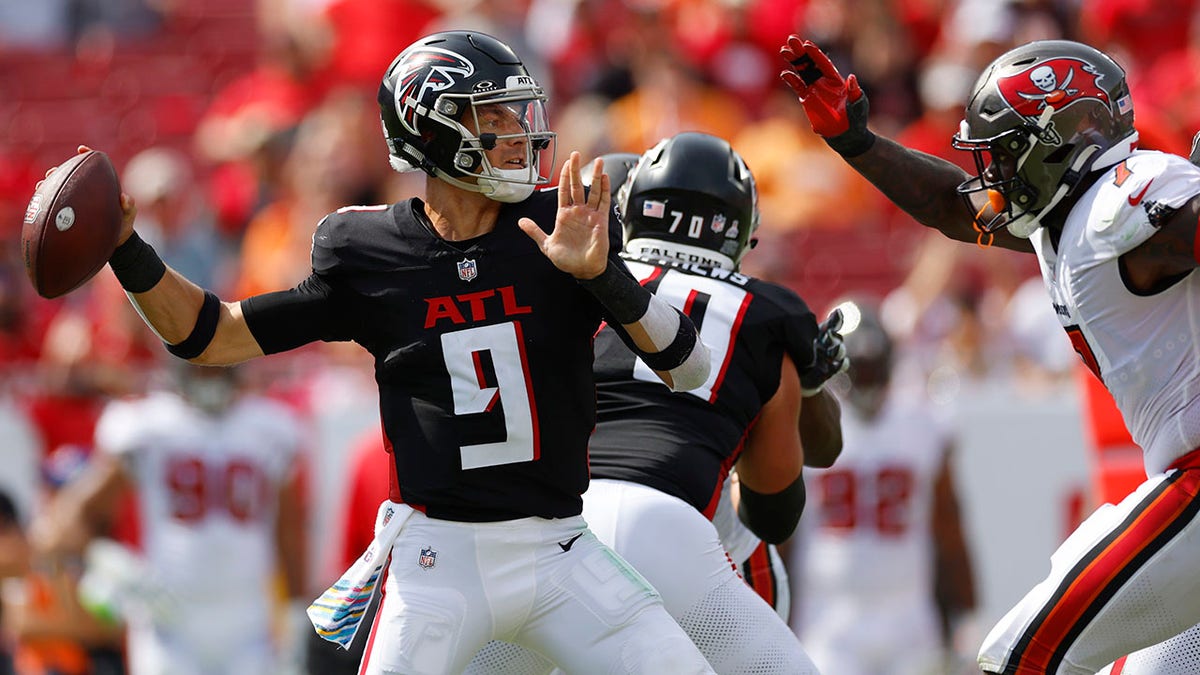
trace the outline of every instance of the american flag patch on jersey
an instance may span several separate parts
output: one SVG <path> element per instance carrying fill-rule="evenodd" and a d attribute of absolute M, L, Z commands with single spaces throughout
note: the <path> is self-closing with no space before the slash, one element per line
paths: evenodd
<path fill-rule="evenodd" d="M 410 507 L 385 500 L 377 512 L 375 538 L 366 550 L 340 578 L 307 608 L 306 612 L 318 635 L 324 639 L 334 642 L 348 649 L 352 642 L 378 583 L 395 541 L 403 525 L 414 511 Z"/>

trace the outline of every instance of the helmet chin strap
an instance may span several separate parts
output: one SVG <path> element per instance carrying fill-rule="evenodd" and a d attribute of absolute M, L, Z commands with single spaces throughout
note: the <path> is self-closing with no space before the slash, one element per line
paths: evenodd
<path fill-rule="evenodd" d="M 1035 214 L 1024 214 L 1005 226 L 1011 235 L 1027 240 L 1040 226 L 1043 216 L 1051 211 L 1070 191 L 1076 183 L 1061 182 L 1058 186 L 1053 197 L 1047 204 Z M 1090 158 L 1101 148 L 1093 144 L 1084 149 L 1076 158 L 1068 172 L 1078 174 Z"/>

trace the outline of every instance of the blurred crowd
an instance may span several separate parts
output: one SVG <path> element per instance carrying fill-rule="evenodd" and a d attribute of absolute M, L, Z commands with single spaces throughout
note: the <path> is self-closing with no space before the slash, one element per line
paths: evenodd
<path fill-rule="evenodd" d="M 577 149 L 586 157 L 644 150 L 679 130 L 701 130 L 726 138 L 746 159 L 758 181 L 763 222 L 750 273 L 794 287 L 821 316 L 841 295 L 866 293 L 882 299 L 885 318 L 919 357 L 935 400 L 952 400 L 979 379 L 1013 378 L 1031 386 L 1075 377 L 1076 359 L 1041 294 L 1033 260 L 1003 253 L 960 257 L 959 246 L 931 237 L 888 204 L 813 135 L 795 98 L 778 80 L 780 46 L 791 32 L 814 40 L 871 95 L 873 127 L 911 146 L 961 162 L 969 158 L 949 148 L 965 99 L 981 67 L 1014 45 L 1035 39 L 1064 37 L 1089 42 L 1113 55 L 1128 71 L 1143 147 L 1185 154 L 1200 120 L 1200 2 L 1188 0 L 256 0 L 0 0 L 0 333 L 0 426 L 6 439 L 25 438 L 33 451 L 33 488 L 20 478 L 19 442 L 0 449 L 1 489 L 13 498 L 0 515 L 0 535 L 34 522 L 39 503 L 88 463 L 96 421 L 109 401 L 142 393 L 166 381 L 166 354 L 127 302 L 108 269 L 68 297 L 48 301 L 33 294 L 19 255 L 20 219 L 38 178 L 84 143 L 109 153 L 139 207 L 139 230 L 169 265 L 228 299 L 291 286 L 308 275 L 311 235 L 320 217 L 344 205 L 389 202 L 411 195 L 423 175 L 394 173 L 388 165 L 375 98 L 381 74 L 398 51 L 418 37 L 441 29 L 469 28 L 491 33 L 513 46 L 549 90 L 551 125 L 558 134 L 558 162 Z M 368 401 L 375 395 L 361 350 L 319 344 L 246 367 L 242 386 L 284 401 L 317 424 L 343 400 Z M 29 566 L 4 543 L 0 538 L 0 577 Z M 314 564 L 313 587 L 319 588 L 334 565 L 325 559 Z M 306 450 L 317 455 L 334 452 L 319 434 Z"/>

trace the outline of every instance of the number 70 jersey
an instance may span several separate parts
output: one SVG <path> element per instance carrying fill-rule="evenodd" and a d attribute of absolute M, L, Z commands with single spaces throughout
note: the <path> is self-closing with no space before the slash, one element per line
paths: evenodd
<path fill-rule="evenodd" d="M 672 392 L 642 363 L 607 325 L 597 336 L 595 365 L 598 422 L 589 446 L 592 477 L 634 481 L 682 498 L 711 519 L 724 479 L 740 452 L 745 435 L 763 407 L 778 389 L 784 354 L 788 355 L 799 372 L 813 361 L 813 342 L 818 329 L 814 314 L 797 294 L 782 286 L 723 269 L 689 265 L 660 265 L 627 259 L 629 270 L 652 292 L 692 318 L 713 360 L 709 377 L 704 386 L 689 392 Z"/>

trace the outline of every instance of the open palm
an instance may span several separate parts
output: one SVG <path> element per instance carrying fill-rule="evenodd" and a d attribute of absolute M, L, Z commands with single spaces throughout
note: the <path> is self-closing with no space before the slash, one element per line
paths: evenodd
<path fill-rule="evenodd" d="M 559 269 L 581 279 L 595 278 L 605 270 L 609 251 L 609 216 L 611 204 L 608 176 L 603 173 L 603 160 L 598 158 L 594 162 L 592 190 L 586 197 L 581 178 L 579 153 L 573 151 L 561 170 L 559 186 L 559 205 L 553 231 L 548 235 L 531 219 L 523 218 L 518 222 L 521 229 L 536 242 L 545 256 Z"/>

